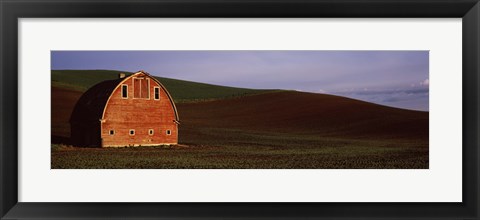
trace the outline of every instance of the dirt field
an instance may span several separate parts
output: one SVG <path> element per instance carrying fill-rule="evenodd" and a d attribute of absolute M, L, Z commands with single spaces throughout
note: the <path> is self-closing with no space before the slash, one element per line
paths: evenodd
<path fill-rule="evenodd" d="M 77 101 L 83 93 L 81 92 L 75 91 L 56 87 L 52 87 L 51 93 L 52 97 L 51 108 L 51 124 L 52 138 L 52 142 L 65 142 L 70 136 L 70 126 L 69 122 L 70 116 Z"/>

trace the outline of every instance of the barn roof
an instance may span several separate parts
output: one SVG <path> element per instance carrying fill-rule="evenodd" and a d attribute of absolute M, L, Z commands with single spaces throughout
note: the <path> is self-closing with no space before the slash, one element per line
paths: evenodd
<path fill-rule="evenodd" d="M 111 94 L 114 90 L 124 79 L 118 79 L 114 80 L 109 80 L 101 82 L 95 85 L 86 91 L 80 98 L 77 102 L 70 118 L 70 122 L 97 122 L 101 119 L 103 114 L 104 108 Z"/>
<path fill-rule="evenodd" d="M 166 92 L 174 109 L 174 112 L 176 120 L 179 121 L 177 110 L 172 98 L 168 91 L 156 78 L 145 72 L 141 71 L 121 79 L 109 80 L 101 82 L 95 85 L 86 91 L 80 98 L 77 102 L 73 111 L 70 119 L 70 123 L 89 123 L 98 122 L 103 117 L 105 106 L 114 90 L 124 81 L 133 76 L 142 73 L 150 77 L 160 85 Z"/>

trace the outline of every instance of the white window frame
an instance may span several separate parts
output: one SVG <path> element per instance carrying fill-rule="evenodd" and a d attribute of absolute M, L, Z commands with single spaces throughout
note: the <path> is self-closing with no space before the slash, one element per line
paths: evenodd
<path fill-rule="evenodd" d="M 149 78 L 145 76 L 146 77 L 133 77 L 132 81 L 133 95 L 133 99 L 141 99 L 150 100 L 150 78 Z M 147 92 L 148 90 L 148 97 L 146 98 L 135 98 L 135 79 L 143 79 L 147 80 L 148 87 Z M 139 90 L 141 93 L 141 82 L 140 85 L 140 90 Z"/>
<path fill-rule="evenodd" d="M 149 129 L 149 133 L 147 133 L 151 136 L 154 135 L 154 129 Z"/>
<path fill-rule="evenodd" d="M 115 130 L 114 129 L 110 129 L 109 132 L 110 137 L 111 136 L 115 135 Z M 113 130 L 113 134 L 112 132 Z"/>
<path fill-rule="evenodd" d="M 136 135 L 135 134 L 135 129 L 130 129 L 129 131 L 129 135 L 132 136 Z M 133 130 L 133 135 L 132 133 Z"/>
<path fill-rule="evenodd" d="M 122 84 L 121 87 L 121 95 L 122 99 L 128 99 L 129 94 L 127 93 L 129 93 L 128 90 L 128 84 Z M 124 85 L 126 88 L 126 94 L 127 92 L 126 97 L 124 97 L 123 90 Z"/>
<path fill-rule="evenodd" d="M 172 131 L 171 133 L 171 130 L 167 129 L 166 131 L 166 135 L 171 135 Z"/>
<path fill-rule="evenodd" d="M 154 100 L 161 100 L 160 99 L 160 91 L 161 91 L 159 86 L 154 86 L 154 94 L 153 92 L 154 96 Z M 155 93 L 158 88 L 158 99 L 155 97 Z"/>

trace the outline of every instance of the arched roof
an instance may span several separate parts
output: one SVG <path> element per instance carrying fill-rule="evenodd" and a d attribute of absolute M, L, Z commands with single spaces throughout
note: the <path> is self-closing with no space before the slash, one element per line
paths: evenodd
<path fill-rule="evenodd" d="M 173 99 L 166 88 L 154 77 L 147 73 L 142 71 L 139 71 L 127 77 L 113 80 L 107 80 L 99 83 L 95 85 L 86 91 L 80 98 L 77 102 L 75 106 L 70 119 L 70 123 L 86 123 L 97 122 L 103 118 L 105 107 L 113 93 L 122 83 L 132 77 L 140 74 L 144 74 L 159 84 L 163 89 L 166 93 L 169 99 L 174 110 L 175 118 L 178 123 L 179 120 L 178 113 Z"/>
<path fill-rule="evenodd" d="M 148 73 L 141 71 L 142 72 L 148 76 L 156 82 L 157 82 L 160 87 L 162 87 L 170 101 L 172 106 L 174 110 L 175 118 L 175 119 L 178 124 L 180 120 L 179 119 L 178 112 L 176 106 L 172 97 L 166 88 L 157 78 L 153 77 Z"/>

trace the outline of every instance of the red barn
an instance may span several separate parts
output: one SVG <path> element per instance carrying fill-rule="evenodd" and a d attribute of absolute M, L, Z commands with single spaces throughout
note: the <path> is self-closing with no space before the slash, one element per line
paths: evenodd
<path fill-rule="evenodd" d="M 178 128 L 179 120 L 178 113 L 172 98 L 166 89 L 157 79 L 142 71 L 139 71 L 127 77 L 123 74 L 118 75 L 120 79 L 104 81 L 95 85 L 84 93 L 78 101 L 73 111 L 70 119 L 72 143 L 79 146 L 120 147 L 127 146 L 149 146 L 178 144 Z"/>

